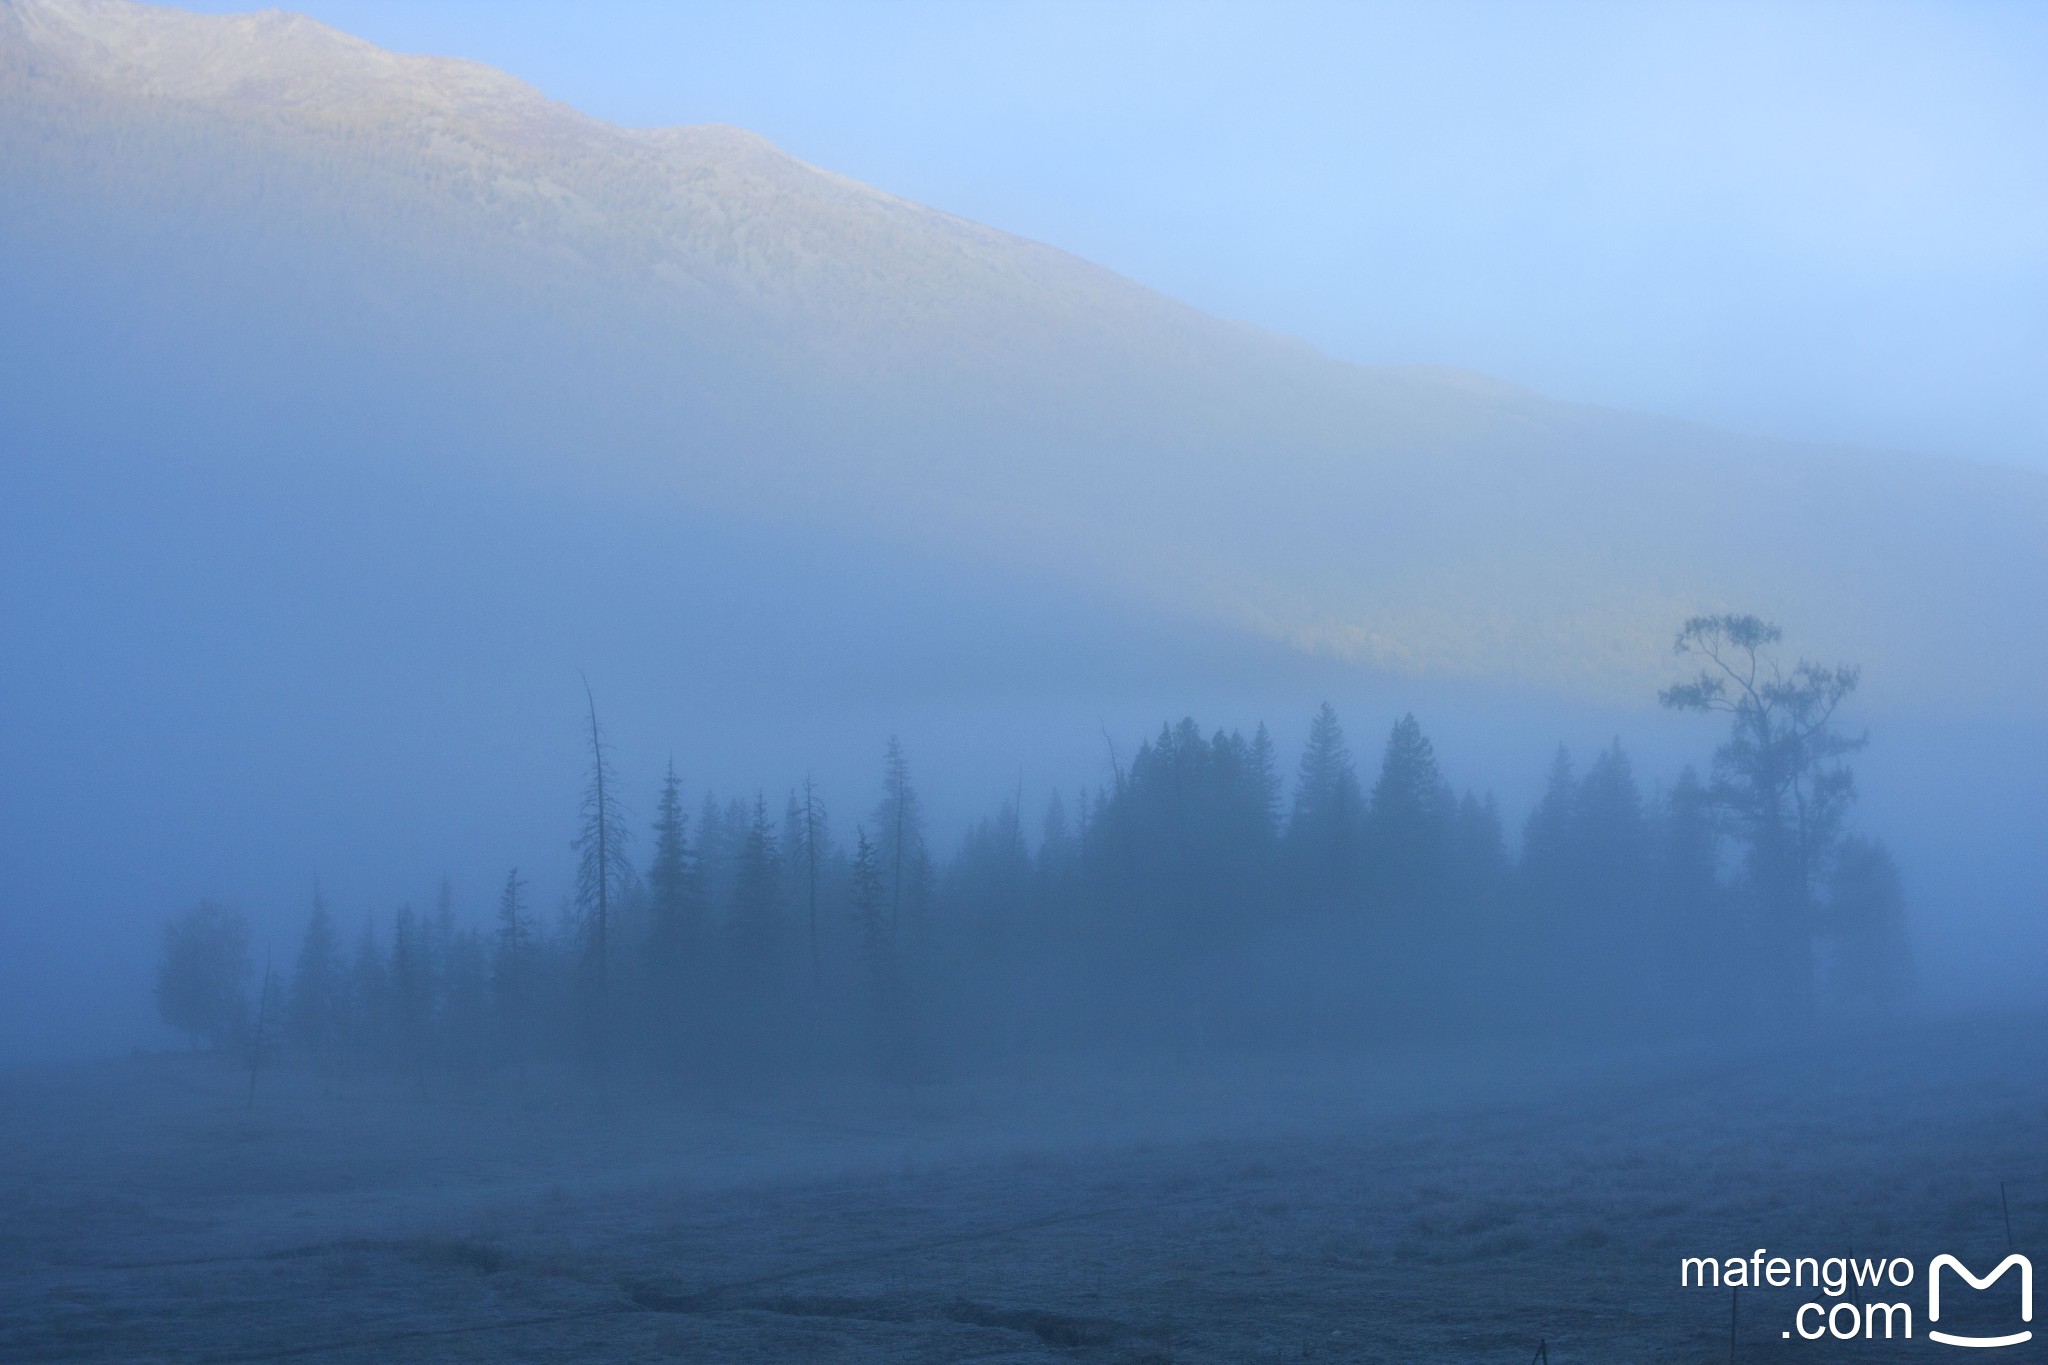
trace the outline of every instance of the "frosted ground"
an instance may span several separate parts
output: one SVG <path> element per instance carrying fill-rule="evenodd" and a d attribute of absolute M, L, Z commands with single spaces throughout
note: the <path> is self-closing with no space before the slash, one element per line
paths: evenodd
<path fill-rule="evenodd" d="M 2036 1251 L 2048 1230 L 2048 1029 L 2030 1019 L 1716 1054 L 1651 1048 L 1572 1057 L 1538 1046 L 1236 1059 L 1195 1068 L 1167 1059 L 878 1090 L 789 1086 L 740 1100 L 618 1095 L 602 1109 L 565 1083 L 428 1099 L 405 1087 L 266 1074 L 251 1112 L 244 1077 L 208 1058 L 165 1055 L 0 1074 L 0 1360 L 1382 1361 L 1527 1361 L 1542 1338 L 1555 1362 L 1728 1360 L 1729 1295 L 1676 1287 L 1681 1255 L 1746 1255 L 1758 1245 L 1800 1254 L 2003 1255 L 2007 1201 L 2015 1244 Z M 1925 1341 L 1850 1347 L 1780 1338 L 1805 1291 L 1743 1295 L 1737 1325 L 1739 1360 L 1893 1360 L 1955 1354 Z"/>

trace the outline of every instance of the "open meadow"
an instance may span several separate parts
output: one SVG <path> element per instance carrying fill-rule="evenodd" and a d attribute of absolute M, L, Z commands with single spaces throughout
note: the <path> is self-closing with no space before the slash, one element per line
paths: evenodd
<path fill-rule="evenodd" d="M 1677 1285 L 1684 1255 L 1959 1256 L 1985 1270 L 2012 1237 L 2024 1252 L 2048 1233 L 2048 1057 L 2037 1018 L 1716 1052 L 1657 1050 L 1571 1055 L 1536 1045 L 1178 1063 L 1169 1057 L 877 1090 L 793 1084 L 748 1096 L 656 1095 L 622 1078 L 607 1100 L 560 1076 L 459 1099 L 423 1098 L 400 1085 L 264 1073 L 249 1108 L 247 1074 L 213 1057 L 172 1055 L 14 1071 L 0 1079 L 0 1359 L 11 1361 L 770 1361 L 1527 1361 L 1543 1340 L 1554 1362 L 1727 1360 L 1731 1295 Z M 1930 1353 L 1914 1284 L 1915 1341 L 1843 1344 L 1782 1338 L 1805 1291 L 1764 1290 L 1735 1303 L 1737 1360 L 1875 1360 Z"/>

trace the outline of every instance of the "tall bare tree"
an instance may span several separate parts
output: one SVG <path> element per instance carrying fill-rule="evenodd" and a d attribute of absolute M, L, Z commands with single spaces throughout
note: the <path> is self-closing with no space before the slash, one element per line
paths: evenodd
<path fill-rule="evenodd" d="M 585 974 L 587 1014 L 594 1057 L 601 1057 L 608 1017 L 609 939 L 614 902 L 629 874 L 626 858 L 628 829 L 616 797 L 616 781 L 587 678 L 585 682 L 590 766 L 583 799 L 581 828 L 572 846 L 580 855 L 576 890 L 585 933 Z"/>

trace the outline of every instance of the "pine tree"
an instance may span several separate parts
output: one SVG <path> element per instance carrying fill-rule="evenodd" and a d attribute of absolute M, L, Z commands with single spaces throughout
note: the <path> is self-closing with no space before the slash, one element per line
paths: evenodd
<path fill-rule="evenodd" d="M 426 936 L 429 976 L 433 983 L 432 993 L 438 1009 L 444 990 L 447 958 L 457 934 L 457 928 L 452 880 L 444 874 L 437 887 L 434 915 L 426 927 Z"/>
<path fill-rule="evenodd" d="M 1547 892 L 1554 891 L 1561 900 L 1568 892 L 1573 834 L 1578 825 L 1578 782 L 1571 754 L 1562 744 L 1555 752 L 1546 779 L 1545 791 L 1525 823 L 1522 844 L 1521 870 L 1525 878 Z"/>
<path fill-rule="evenodd" d="M 783 932 L 777 840 L 768 818 L 764 795 L 757 795 L 754 813 L 742 845 L 736 871 L 731 921 L 733 945 L 743 984 L 758 992 L 771 988 L 778 975 Z"/>
<path fill-rule="evenodd" d="M 701 803 L 697 823 L 695 869 L 701 906 L 722 908 L 729 903 L 734 846 L 727 834 L 725 808 L 713 793 L 707 790 Z"/>
<path fill-rule="evenodd" d="M 818 914 L 819 907 L 821 840 L 825 838 L 826 813 L 808 774 L 804 781 L 800 808 L 793 803 L 793 833 L 799 842 L 792 869 L 804 890 L 814 1009 L 822 1004 L 823 986 L 823 963 Z"/>
<path fill-rule="evenodd" d="M 1323 897 L 1343 892 L 1351 883 L 1358 856 L 1358 843 L 1363 805 L 1358 781 L 1336 711 L 1326 701 L 1313 718 L 1299 766 L 1294 801 L 1286 838 L 1289 857 L 1304 891 L 1310 896 Z"/>
<path fill-rule="evenodd" d="M 1438 767 L 1431 744 L 1411 713 L 1395 724 L 1386 745 L 1379 774 L 1369 799 L 1365 824 L 1365 845 L 1380 898 L 1395 904 L 1412 905 L 1436 899 L 1448 884 L 1448 837 L 1454 798 Z"/>
<path fill-rule="evenodd" d="M 1041 881 L 1053 886 L 1063 886 L 1071 875 L 1076 854 L 1076 841 L 1070 827 L 1064 800 L 1056 788 L 1049 798 L 1043 818 L 1041 839 L 1037 860 L 1037 867 Z"/>
<path fill-rule="evenodd" d="M 525 884 L 515 867 L 509 872 L 500 896 L 492 975 L 492 990 L 502 1050 L 523 1074 L 532 1050 L 538 990 L 537 934 L 525 903 Z"/>
<path fill-rule="evenodd" d="M 1744 970 L 1748 940 L 1736 904 L 1721 881 L 1721 838 L 1710 793 L 1690 765 L 1683 770 L 1665 799 L 1658 841 L 1655 884 L 1665 946 L 1663 973 L 1672 1014 L 1689 1023 L 1727 1022 L 1747 1008 L 1749 989 Z"/>
<path fill-rule="evenodd" d="M 394 917 L 389 969 L 389 993 L 400 1062 L 424 1082 L 429 1040 L 429 983 L 425 933 L 410 905 L 403 904 Z"/>
<path fill-rule="evenodd" d="M 1453 822 L 1452 863 L 1460 900 L 1470 920 L 1489 920 L 1504 890 L 1509 868 L 1501 818 L 1495 797 L 1489 792 L 1482 800 L 1469 791 L 1459 800 Z"/>
<path fill-rule="evenodd" d="M 1249 748 L 1249 772 L 1268 839 L 1278 831 L 1281 814 L 1281 781 L 1276 750 L 1267 727 L 1263 721 L 1258 724 Z"/>
<path fill-rule="evenodd" d="M 494 1012 L 489 957 L 482 935 L 473 928 L 453 930 L 444 951 L 441 1010 L 438 1022 L 444 1058 L 454 1075 L 467 1081 L 483 1073 L 491 1057 Z"/>
<path fill-rule="evenodd" d="M 683 955 L 695 950 L 700 936 L 698 886 L 687 837 L 687 817 L 682 813 L 679 783 L 670 760 L 665 776 L 653 827 L 654 845 L 647 875 L 650 915 L 661 975 L 667 978 L 665 988 L 676 989 Z"/>
<path fill-rule="evenodd" d="M 857 827 L 855 850 L 849 876 L 849 902 L 858 936 L 866 1032 L 877 1072 L 886 1076 L 899 1074 L 907 1063 L 908 1043 L 900 966 L 896 941 L 888 916 L 885 869 L 881 851 L 869 840 L 864 827 Z"/>
<path fill-rule="evenodd" d="M 178 916 L 165 926 L 164 946 L 156 984 L 156 1002 L 164 1022 L 219 1050 L 239 1040 L 248 1026 L 247 979 L 251 971 L 248 923 L 240 912 L 208 900 Z"/>
<path fill-rule="evenodd" d="M 850 872 L 849 892 L 862 958 L 871 968 L 887 956 L 890 949 L 889 928 L 886 917 L 886 897 L 879 855 L 862 826 L 856 829 L 856 849 Z"/>
<path fill-rule="evenodd" d="M 377 943 L 373 919 L 366 914 L 352 961 L 349 984 L 349 1031 L 352 1049 L 359 1063 L 366 1066 L 379 1065 L 388 1060 L 391 1044 L 389 972 L 383 954 Z"/>
<path fill-rule="evenodd" d="M 333 1062 L 342 1024 L 344 987 L 339 947 L 331 915 L 316 884 L 311 913 L 296 962 L 285 1022 L 287 1036 L 294 1046 L 323 1068 Z"/>
<path fill-rule="evenodd" d="M 1005 801 L 994 817 L 984 818 L 968 831 L 955 858 L 946 868 L 947 903 L 957 909 L 969 907 L 984 936 L 984 948 L 997 953 L 1012 940 L 1012 931 L 1023 921 L 1032 880 L 1032 866 L 1015 801 Z"/>
<path fill-rule="evenodd" d="M 890 933 L 900 942 L 907 937 L 913 938 L 924 933 L 933 871 L 923 835 L 921 803 L 910 781 L 907 762 L 897 739 L 891 736 L 886 752 L 883 797 L 873 819 L 882 839 Z"/>
<path fill-rule="evenodd" d="M 1911 986 L 1912 964 L 1902 883 L 1895 861 L 1881 842 L 1851 836 L 1841 841 L 1830 875 L 1824 925 L 1830 956 L 1829 988 L 1833 1003 L 1858 1011 L 1888 1011 L 1900 1005 Z"/>
<path fill-rule="evenodd" d="M 1581 984 L 1591 1013 L 1625 1017 L 1642 1015 L 1648 1002 L 1643 992 L 1656 967 L 1649 901 L 1652 868 L 1649 832 L 1631 765 L 1617 739 L 1594 760 L 1579 788 L 1574 842 L 1579 904 L 1576 929 Z"/>

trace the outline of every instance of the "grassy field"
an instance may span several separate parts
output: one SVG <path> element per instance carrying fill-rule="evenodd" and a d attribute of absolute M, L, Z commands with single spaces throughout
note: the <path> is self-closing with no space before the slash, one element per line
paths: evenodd
<path fill-rule="evenodd" d="M 888 1090 L 791 1083 L 740 1096 L 656 1095 L 621 1080 L 607 1102 L 562 1077 L 463 1095 L 266 1072 L 250 1109 L 247 1075 L 214 1058 L 164 1055 L 0 1074 L 0 1361 L 37 1361 L 1489 1361 L 1524 1365 L 1544 1340 L 1553 1363 L 1729 1360 L 1731 1295 L 1678 1285 L 1682 1256 L 1929 1256 L 1949 1250 L 1984 1271 L 2013 1244 L 2037 1251 L 2048 1233 L 2048 1030 L 2038 1018 L 1713 1051 L 1646 1048 L 1568 1054 L 1542 1045 L 1087 1064 Z M 1747 1291 L 1734 1306 L 1736 1360 L 1887 1360 L 1956 1354 L 1924 1339 L 1925 1281 L 1915 1281 L 1913 1342 L 1810 1342 L 1783 1336 L 1810 1290 Z"/>

